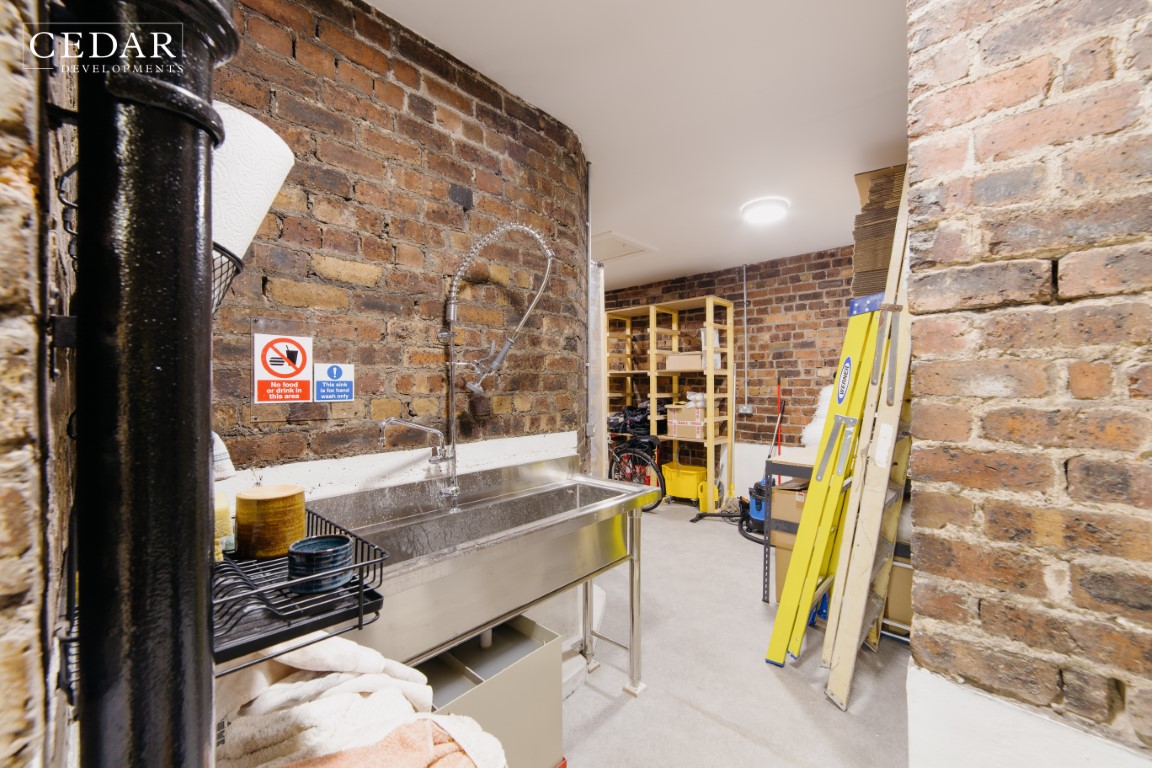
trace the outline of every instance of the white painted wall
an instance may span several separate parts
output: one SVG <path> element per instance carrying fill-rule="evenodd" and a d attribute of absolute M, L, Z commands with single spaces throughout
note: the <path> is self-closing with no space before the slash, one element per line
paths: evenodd
<path fill-rule="evenodd" d="M 735 461 L 733 465 L 735 493 L 746 498 L 749 496 L 749 489 L 756 483 L 763 479 L 765 462 L 773 451 L 772 447 L 768 445 L 736 442 L 734 446 Z M 816 447 L 783 446 L 778 460 L 811 465 L 815 459 Z M 722 460 L 727 461 L 726 450 L 722 452 Z"/>
<path fill-rule="evenodd" d="M 983 766 L 1014 766 L 1018 768 L 1149 768 L 1149 758 L 1100 737 L 1077 730 L 1062 722 L 927 671 L 910 661 L 907 679 L 909 752 L 909 768 L 971 768 Z"/>

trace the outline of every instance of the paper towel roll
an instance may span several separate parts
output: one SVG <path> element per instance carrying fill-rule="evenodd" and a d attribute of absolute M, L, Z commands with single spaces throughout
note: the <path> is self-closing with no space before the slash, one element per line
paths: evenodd
<path fill-rule="evenodd" d="M 242 259 L 294 163 L 293 151 L 272 129 L 251 115 L 221 102 L 213 102 L 224 123 L 225 141 L 215 150 L 212 167 L 212 241 Z"/>

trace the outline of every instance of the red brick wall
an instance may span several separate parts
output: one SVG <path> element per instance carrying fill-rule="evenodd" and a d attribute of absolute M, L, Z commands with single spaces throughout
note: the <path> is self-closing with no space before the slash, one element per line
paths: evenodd
<path fill-rule="evenodd" d="M 812 418 L 820 389 L 832 382 L 846 326 L 852 274 L 852 247 L 848 247 L 747 265 L 748 402 L 755 408 L 752 416 L 736 416 L 737 441 L 764 444 L 771 443 L 777 413 L 777 374 L 781 380 L 781 393 L 786 405 L 782 431 L 785 444 L 799 445 L 801 431 Z M 735 303 L 736 331 L 736 403 L 744 403 L 743 270 L 739 267 L 607 292 L 606 307 L 612 309 L 664 301 L 715 295 Z M 703 311 L 682 319 L 682 326 L 702 323 Z"/>
<path fill-rule="evenodd" d="M 911 107 L 909 112 L 912 243 L 913 368 L 915 623 L 912 650 L 919 664 L 981 688 L 1049 710 L 1120 741 L 1152 745 L 1152 424 L 1152 97 L 1152 13 L 1146 0 L 1104 0 L 1088 3 L 914 0 L 909 5 Z"/>
<path fill-rule="evenodd" d="M 582 361 L 586 348 L 586 166 L 578 139 L 568 128 L 362 3 L 337 0 L 244 0 L 234 15 L 243 40 L 239 57 L 216 74 L 216 96 L 247 110 L 271 126 L 294 150 L 297 161 L 216 319 L 214 363 L 215 423 L 239 467 L 379 451 L 379 420 L 394 415 L 441 427 L 445 419 L 445 348 L 437 341 L 449 279 L 475 240 L 502 223 L 517 222 L 535 227 L 553 244 L 557 259 L 547 291 L 508 359 L 488 401 L 471 408 L 468 397 L 459 397 L 462 440 L 574 430 L 585 421 L 586 383 Z M 252 405 L 251 319 L 276 319 L 313 336 L 316 359 L 356 364 L 356 401 L 342 404 Z M 466 357 L 475 357 L 515 326 L 538 284 L 545 260 L 525 235 L 513 235 L 483 252 L 462 295 L 458 334 Z M 389 446 L 425 445 L 424 434 L 389 434 Z M 449 194 L 470 190 L 475 207 L 467 212 Z"/>
<path fill-rule="evenodd" d="M 48 665 L 42 632 L 56 629 L 54 619 L 44 617 L 48 575 L 45 571 L 44 525 L 48 515 L 42 508 L 39 391 L 41 309 L 37 189 L 40 148 L 35 134 L 39 117 L 36 76 L 22 69 L 23 23 L 36 19 L 34 5 L 26 0 L 6 0 L 0 4 L 0 71 L 4 72 L 4 87 L 0 89 L 0 336 L 0 357 L 4 362 L 0 388 L 0 506 L 0 690 L 5 691 L 0 706 L 0 766 L 39 764 L 44 760 Z"/>

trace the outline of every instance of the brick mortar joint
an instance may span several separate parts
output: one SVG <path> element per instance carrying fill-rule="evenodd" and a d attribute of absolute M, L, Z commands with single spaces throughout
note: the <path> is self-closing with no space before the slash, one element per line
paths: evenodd
<path fill-rule="evenodd" d="M 1066 484 L 1057 484 L 1056 489 L 1032 492 L 1017 492 L 1000 489 L 992 490 L 983 490 L 969 487 L 957 481 L 941 481 L 918 479 L 912 474 L 915 488 L 927 492 L 936 492 L 954 495 L 962 495 L 982 505 L 985 501 L 999 501 L 1016 503 L 1025 506 L 1049 505 L 1072 511 L 1094 512 L 1142 517 L 1142 510 L 1138 507 L 1117 502 L 1109 503 L 1080 501 L 1069 496 L 1066 491 Z M 982 524 L 983 518 L 973 520 Z M 1125 458 L 1130 458 L 1130 454 L 1125 454 Z"/>
<path fill-rule="evenodd" d="M 957 627 L 965 629 L 965 634 L 974 636 L 972 645 L 990 650 L 999 650 L 1050 663 L 1062 669 L 1070 669 L 1101 674 L 1126 683 L 1148 681 L 1152 682 L 1152 675 L 1140 675 L 1116 666 L 1104 664 L 1097 660 L 1088 660 L 1076 655 L 1036 648 L 1023 642 L 987 632 L 979 622 L 978 616 L 975 623 L 960 625 L 943 620 L 917 614 L 915 617 L 916 629 L 931 631 L 935 630 L 939 633 L 954 637 Z"/>
<path fill-rule="evenodd" d="M 961 308 L 954 312 L 936 310 L 925 313 L 910 312 L 912 319 L 939 317 L 943 318 L 962 317 L 980 318 L 997 317 L 1034 312 L 1039 308 L 1048 308 L 1058 311 L 1066 311 L 1070 308 L 1098 308 L 1106 310 L 1117 309 L 1117 298 L 1125 304 L 1132 303 L 1152 305 L 1152 290 L 1139 293 L 1120 293 L 1069 298 L 1027 304 L 1005 305 L 975 309 Z M 1051 349 L 1085 348 L 1089 346 L 1109 347 L 1114 345 L 1078 345 L 1074 347 L 1058 346 L 1030 349 L 985 349 L 981 351 L 993 357 L 1002 358 L 1007 355 L 1038 356 Z M 962 266 L 976 266 L 982 264 L 1010 263 L 1024 260 L 1059 261 L 1059 257 L 1043 258 L 1023 256 L 998 260 L 991 260 Z M 1062 255 L 1068 255 L 1112 247 L 1114 244 L 1094 244 L 1069 250 Z M 942 265 L 931 272 L 942 272 L 954 270 L 954 266 Z M 1118 243 L 1115 245 L 1128 245 L 1131 243 Z M 976 330 L 987 330 L 977 326 Z M 979 326 L 981 321 L 973 321 Z"/>
<path fill-rule="evenodd" d="M 1009 9 L 995 19 L 964 31 L 959 35 L 972 35 L 978 39 L 986 33 L 989 27 L 1002 23 L 1006 20 L 1010 22 L 1015 18 L 1021 18 L 1039 8 L 1054 5 L 1057 0 L 1036 0 L 1031 5 Z M 949 0 L 929 0 L 913 13 L 908 15 L 908 21 L 910 30 L 915 27 L 921 19 L 934 13 L 951 10 L 957 4 Z"/>
<path fill-rule="evenodd" d="M 1023 54 L 997 63 L 986 64 L 981 56 L 974 58 L 975 66 L 962 78 L 921 91 L 910 106 L 924 97 L 933 95 L 1017 68 L 1046 57 L 1056 60 L 1057 64 L 1065 64 L 1072 53 L 1085 44 L 1103 38 L 1108 38 L 1122 44 L 1114 47 L 1112 64 L 1121 58 L 1126 43 L 1141 25 L 1152 18 L 1152 13 L 1137 17 L 1118 19 L 1108 26 L 1093 27 L 1075 36 L 1060 36 L 1054 44 L 1050 41 Z M 992 28 L 1011 24 L 1013 17 L 1024 17 L 1033 9 L 1017 8 L 1010 11 L 992 21 L 939 41 L 909 54 L 909 71 L 923 69 L 927 63 L 945 47 L 961 39 L 978 48 L 981 40 Z M 1048 84 L 1050 88 L 1061 82 L 1064 75 L 1057 68 Z M 1115 81 L 1107 80 L 1086 87 L 1090 88 Z M 1124 67 L 1116 67 L 1116 73 L 1124 71 Z M 1084 89 L 1077 88 L 1073 91 L 1079 93 Z"/>
<path fill-rule="evenodd" d="M 1152 190 L 1151 186 L 1129 186 L 1110 194 L 1091 189 L 1078 193 L 1071 193 L 1060 189 L 1060 173 L 1050 173 L 1047 188 L 1052 194 L 1016 204 L 979 205 L 968 202 L 962 212 L 946 211 L 921 217 L 911 223 L 909 230 L 910 234 L 929 233 L 946 223 L 960 225 L 982 237 L 974 243 L 974 251 L 984 257 L 957 266 L 994 261 L 1008 262 L 1029 259 L 1057 259 L 1062 255 L 1101 248 L 1146 243 L 1150 237 L 1144 232 L 1114 235 L 1106 239 L 1066 245 L 1055 245 L 1001 254 L 990 253 L 986 224 L 996 224 L 1058 210 L 1071 212 L 1092 207 L 1121 206 L 1132 201 L 1147 197 Z M 965 171 L 913 182 L 911 192 L 933 191 L 939 178 L 948 182 L 975 181 L 1002 171 L 1036 164 L 1038 160 L 1054 162 L 1082 146 L 1099 147 L 1103 142 L 1088 140 L 1082 143 L 1068 142 L 1059 156 L 1044 155 L 1038 152 L 1019 155 L 1001 162 L 979 164 L 971 167 L 980 170 L 988 169 L 988 173 L 974 175 Z M 1111 143 L 1122 144 L 1135 136 L 1139 139 L 1147 134 L 1125 134 Z"/>
<path fill-rule="evenodd" d="M 1152 415 L 1152 404 L 1149 399 L 1129 398 L 1126 392 L 1118 394 L 1111 392 L 1105 397 L 1078 398 L 1069 393 L 1044 398 L 1026 399 L 987 399 L 971 395 L 917 394 L 915 400 L 917 406 L 933 405 L 951 409 L 960 408 L 967 409 L 971 417 L 967 422 L 975 427 L 981 424 L 973 419 L 986 417 L 996 412 L 1014 409 L 1033 413 L 1049 411 L 1067 412 L 1074 417 L 1089 415 L 1114 413 L 1118 416 L 1131 415 Z M 1067 369 L 1076 364 L 1109 365 L 1118 372 L 1121 385 L 1125 389 L 1125 373 L 1131 376 L 1135 369 L 1147 363 L 1141 359 L 1106 359 L 1095 356 L 1084 358 L 1068 358 L 1057 361 L 1061 368 L 1057 387 L 1062 390 L 1067 388 L 1068 380 Z M 955 440 L 918 438 L 917 444 L 940 445 L 955 444 Z M 925 363 L 963 362 L 963 357 L 945 358 L 935 357 L 921 360 Z M 1028 449 L 1036 449 L 1035 445 L 1006 440 L 987 439 L 996 442 L 1002 442 Z M 1131 450 L 1109 449 L 1086 446 L 1076 450 L 1110 450 L 1131 454 Z M 1039 446 L 1043 450 L 1051 450 L 1053 446 Z"/>
<path fill-rule="evenodd" d="M 950 542 L 975 545 L 984 551 L 1008 553 L 1025 551 L 1029 554 L 1033 554 L 1048 567 L 1070 562 L 1049 550 L 1035 549 L 1027 545 L 1016 542 L 1007 542 L 991 539 L 984 535 L 982 529 L 951 527 L 935 529 L 921 527 L 914 524 L 913 531 L 916 536 Z M 1075 557 L 1075 553 L 1060 552 Z M 915 554 L 915 543 L 913 543 L 913 553 Z"/>
<path fill-rule="evenodd" d="M 1053 363 L 1060 372 L 1056 384 L 1061 387 L 1067 384 L 1066 367 L 1078 363 L 1094 363 L 1109 364 L 1122 371 L 1130 366 L 1138 366 L 1149 362 L 1148 350 L 1142 346 L 1134 345 L 1127 347 L 1111 345 L 1074 348 L 1066 347 L 1038 350 L 1036 357 L 1006 357 L 1002 355 L 986 359 L 1005 360 L 1043 360 Z M 974 351 L 960 350 L 952 353 L 919 352 L 913 359 L 913 363 L 926 363 L 968 362 L 984 358 L 974 357 Z M 1119 400 L 1126 402 L 1138 401 L 1112 391 L 1107 398 L 1079 399 L 1070 393 L 1042 398 L 1020 399 L 1022 403 L 1030 403 L 1045 399 L 1062 398 L 1061 402 L 1089 404 L 1094 402 L 1107 403 Z M 919 395 L 918 398 L 933 399 L 947 398 L 982 399 L 975 395 Z M 1052 357 L 1051 352 L 1055 350 L 1066 352 L 1064 356 Z M 1070 354 L 1082 349 L 1087 351 L 1076 357 Z M 978 332 L 979 328 L 968 328 L 965 334 Z"/>
<path fill-rule="evenodd" d="M 914 536 L 975 545 L 985 550 L 1024 553 L 1038 561 L 1046 568 L 1075 564 L 1088 567 L 1095 567 L 1107 572 L 1121 572 L 1152 577 L 1152 563 L 1125 558 L 1079 552 L 1072 550 L 1055 550 L 1051 547 L 1043 547 L 1021 542 L 1010 542 L 987 538 L 983 533 L 983 520 L 980 528 L 960 527 L 930 528 L 913 525 Z M 997 595 L 1018 594 L 993 587 L 983 586 Z M 1099 621 L 1108 614 L 1083 609 Z M 1152 632 L 1152 626 L 1133 623 L 1134 627 L 1146 632 Z M 1048 598 L 1036 598 L 1038 603 L 1057 605 Z M 974 583 L 952 578 L 952 582 L 975 586 Z M 933 574 L 938 578 L 950 579 L 942 574 Z M 1120 617 L 1107 617 L 1111 620 L 1118 621 Z"/>
<path fill-rule="evenodd" d="M 919 439 L 915 440 L 914 453 L 916 449 L 936 448 L 953 449 L 968 453 L 1010 453 L 1017 456 L 1036 459 L 1047 458 L 1063 463 L 1088 454 L 1106 459 L 1111 458 L 1123 460 L 1131 460 L 1133 451 L 1128 449 L 1108 449 L 1092 447 L 1083 447 L 1049 446 L 996 440 L 980 435 L 972 435 L 961 444 L 952 441 Z M 1000 407 L 993 405 L 981 409 L 986 411 L 999 410 Z M 1051 407 L 1029 407 L 1029 410 L 1049 410 Z M 927 397 L 918 395 L 915 400 L 927 399 Z M 1003 407 L 1013 408 L 1021 406 L 1011 404 Z M 1059 406 L 1055 410 L 1063 410 Z"/>
<path fill-rule="evenodd" d="M 971 154 L 975 151 L 974 144 L 969 147 L 970 156 L 966 156 L 960 169 L 931 176 L 932 184 L 971 178 L 973 171 L 986 169 L 993 172 L 1034 164 L 1038 161 L 1049 162 L 1058 169 L 1065 157 L 1080 148 L 1125 141 L 1144 135 L 1148 128 L 1148 121 L 1146 117 L 1125 129 L 1105 134 L 1094 134 L 1067 141 L 1054 152 L 1051 145 L 1038 146 L 1001 159 L 976 160 Z M 995 111 L 953 126 L 930 130 L 910 139 L 910 147 L 914 148 L 917 143 L 950 138 L 949 134 L 969 135 L 984 126 L 993 124 L 1005 118 L 1037 111 L 1037 107 L 1029 102 L 1019 106 Z M 919 169 L 915 167 L 911 169 L 910 191 L 919 190 L 926 182 Z M 1056 104 L 1074 103 L 1082 100 L 1084 95 L 1077 90 Z M 934 222 L 911 221 L 909 231 L 919 231 Z M 1056 195 L 1031 202 L 1040 207 L 1046 200 L 1064 200 L 1068 195 Z M 1072 199 L 1096 201 L 1092 192 L 1085 192 Z M 1007 205 L 977 207 L 981 211 L 1005 210 Z M 1123 199 L 1133 193 L 1119 192 L 1103 199 Z M 1111 80 L 1098 87 L 1102 90 L 1114 87 L 1118 81 Z M 1056 173 L 1051 175 L 1050 186 L 1060 183 Z M 1040 108 L 1053 105 L 1045 102 Z M 1148 102 L 1145 95 L 1140 101 Z M 1145 113 L 1149 109 L 1145 103 Z"/>

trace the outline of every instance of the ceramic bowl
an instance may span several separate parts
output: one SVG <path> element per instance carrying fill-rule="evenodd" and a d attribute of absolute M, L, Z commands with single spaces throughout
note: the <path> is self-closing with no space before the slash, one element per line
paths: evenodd
<path fill-rule="evenodd" d="M 288 573 L 291 580 L 316 575 L 316 578 L 290 585 L 288 589 L 299 594 L 315 594 L 330 591 L 344 585 L 352 578 L 353 570 L 338 570 L 353 565 L 353 547 L 351 538 L 344 535 L 323 535 L 301 539 L 291 544 L 288 551 Z"/>

